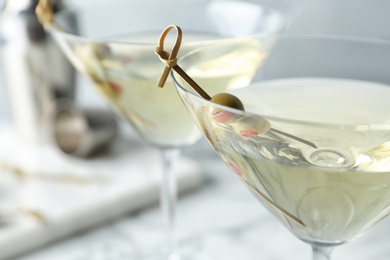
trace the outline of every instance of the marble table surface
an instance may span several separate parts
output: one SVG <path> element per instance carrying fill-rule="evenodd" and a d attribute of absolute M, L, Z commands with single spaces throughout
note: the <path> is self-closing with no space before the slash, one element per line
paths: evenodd
<path fill-rule="evenodd" d="M 256 259 L 275 260 L 284 259 L 299 260 L 311 258 L 311 250 L 309 246 L 296 238 L 288 231 L 269 213 L 260 205 L 220 160 L 205 140 L 201 140 L 194 146 L 184 149 L 183 156 L 191 158 L 199 164 L 204 178 L 204 183 L 199 190 L 182 196 L 179 200 L 178 207 L 178 234 L 181 247 L 205 253 L 212 260 L 222 260 L 238 259 L 249 260 Z M 138 212 L 123 216 L 91 229 L 62 240 L 24 255 L 14 260 L 126 260 L 139 259 L 134 253 L 134 248 L 143 247 L 154 244 L 158 244 L 161 238 L 161 221 L 159 207 L 155 205 Z M 333 256 L 334 260 L 348 259 L 363 260 L 373 259 L 380 260 L 390 259 L 390 218 L 382 221 L 376 225 L 363 236 L 357 240 L 336 248 Z"/>

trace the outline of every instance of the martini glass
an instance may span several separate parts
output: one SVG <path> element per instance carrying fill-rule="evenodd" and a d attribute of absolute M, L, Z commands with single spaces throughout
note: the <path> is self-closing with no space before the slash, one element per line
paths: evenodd
<path fill-rule="evenodd" d="M 182 102 L 173 86 L 164 90 L 155 88 L 163 67 L 154 54 L 155 46 L 162 29 L 169 24 L 181 24 L 187 32 L 181 54 L 217 41 L 221 42 L 251 34 L 272 35 L 283 32 L 302 7 L 303 1 L 259 1 L 253 2 L 241 1 L 111 1 L 107 4 L 98 4 L 76 10 L 78 15 L 80 31 L 79 35 L 68 33 L 66 29 L 72 27 L 66 23 L 66 17 L 73 14 L 67 11 L 59 12 L 52 18 L 49 1 L 40 0 L 41 12 L 37 12 L 41 21 L 53 36 L 63 51 L 77 70 L 92 82 L 95 87 L 118 114 L 128 122 L 145 142 L 161 151 L 163 161 L 161 195 L 162 210 L 167 223 L 166 254 L 176 258 L 175 219 L 176 183 L 175 177 L 170 170 L 173 163 L 178 160 L 180 148 L 194 144 L 202 135 L 186 111 L 181 110 Z M 219 81 L 211 88 L 216 92 L 227 85 L 232 88 L 247 84 L 251 79 L 255 70 L 249 68 L 240 72 L 234 71 L 221 75 Z M 251 63 L 255 67 L 260 60 L 247 55 L 235 64 L 239 66 Z"/>
<path fill-rule="evenodd" d="M 272 38 L 275 43 L 264 64 L 258 68 L 251 84 L 243 88 L 223 91 L 238 97 L 244 106 L 239 105 L 231 96 L 225 95 L 225 100 L 212 97 L 211 101 L 201 96 L 175 72 L 171 73 L 178 91 L 194 120 L 219 156 L 251 193 L 297 237 L 312 246 L 314 260 L 330 259 L 333 248 L 355 239 L 360 236 L 376 223 L 390 213 L 390 75 L 388 71 L 390 64 L 390 42 L 377 40 L 333 37 L 277 36 Z M 220 68 L 204 66 L 224 57 L 225 64 L 229 64 L 230 53 L 214 53 L 217 49 L 221 50 L 221 44 L 202 48 L 187 55 L 178 61 L 179 66 L 191 77 L 194 70 L 196 75 Z M 250 37 L 236 42 L 237 47 L 251 40 L 260 46 L 270 41 L 269 37 Z"/>

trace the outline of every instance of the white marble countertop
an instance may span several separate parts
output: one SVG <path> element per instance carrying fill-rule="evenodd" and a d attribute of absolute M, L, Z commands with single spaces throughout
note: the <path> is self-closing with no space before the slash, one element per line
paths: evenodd
<path fill-rule="evenodd" d="M 295 260 L 310 259 L 311 252 L 310 247 L 296 238 L 279 223 L 271 214 L 266 211 L 223 164 L 205 141 L 201 140 L 197 145 L 184 149 L 184 155 L 193 159 L 198 163 L 203 171 L 205 182 L 201 189 L 180 198 L 178 207 L 179 233 L 183 246 L 191 244 L 215 260 L 245 259 L 249 260 L 253 259 L 278 260 L 286 259 Z M 84 259 L 93 260 L 125 260 L 138 259 L 133 257 L 131 253 L 135 245 L 148 243 L 159 238 L 157 227 L 162 226 L 158 207 L 154 206 L 135 214 L 127 215 L 109 222 L 103 225 L 40 249 L 18 258 L 17 260 L 80 260 Z M 363 236 L 355 241 L 337 248 L 334 253 L 334 260 L 348 259 L 363 260 L 371 259 L 382 260 L 390 259 L 390 249 L 388 245 L 390 241 L 390 218 L 379 223 Z M 153 232 L 149 231 L 150 227 L 156 228 Z"/>

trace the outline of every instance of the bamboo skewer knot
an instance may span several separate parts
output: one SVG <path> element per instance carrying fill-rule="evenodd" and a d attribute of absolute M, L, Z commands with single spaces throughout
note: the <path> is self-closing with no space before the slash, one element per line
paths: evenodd
<path fill-rule="evenodd" d="M 165 29 L 160 36 L 158 44 L 155 50 L 155 53 L 159 56 L 160 60 L 164 63 L 165 67 L 163 72 L 157 85 L 158 86 L 162 88 L 165 84 L 170 72 L 171 68 L 177 66 L 177 55 L 179 51 L 182 40 L 182 32 L 181 28 L 175 25 L 171 25 L 165 28 Z M 164 50 L 164 43 L 165 39 L 168 34 L 172 29 L 176 29 L 177 33 L 176 41 L 171 53 L 168 52 Z"/>

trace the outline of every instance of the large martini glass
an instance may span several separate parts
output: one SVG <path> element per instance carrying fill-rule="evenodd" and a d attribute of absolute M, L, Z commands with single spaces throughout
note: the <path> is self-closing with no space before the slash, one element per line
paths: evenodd
<path fill-rule="evenodd" d="M 177 89 L 193 118 L 219 156 L 251 193 L 295 235 L 313 247 L 313 260 L 330 259 L 333 248 L 353 240 L 361 235 L 390 212 L 390 42 L 385 41 L 329 37 L 292 37 L 271 37 L 275 44 L 265 63 L 257 70 L 253 82 L 247 87 L 223 91 L 237 96 L 242 103 L 228 95 L 209 98 L 200 96 L 179 74 L 172 73 Z M 179 60 L 179 67 L 190 76 L 205 73 L 209 70 L 219 70 L 217 66 L 212 68 L 206 65 L 224 56 L 227 65 L 230 61 L 231 53 L 214 52 L 222 49 L 220 44 L 197 50 Z M 237 48 L 249 42 L 261 46 L 270 41 L 269 37 L 250 37 L 236 42 Z M 207 85 L 206 80 L 199 85 Z M 302 259 L 298 255 L 293 259 Z"/>
<path fill-rule="evenodd" d="M 180 24 L 187 31 L 181 54 L 216 41 L 226 41 L 230 39 L 252 34 L 273 35 L 283 32 L 300 9 L 304 1 L 285 0 L 271 1 L 152 1 L 148 0 L 136 1 L 110 1 L 104 4 L 97 4 L 77 10 L 80 30 L 80 35 L 75 35 L 67 32 L 68 25 L 65 18 L 73 13 L 66 11 L 59 12 L 52 16 L 50 1 L 41 0 L 37 13 L 41 21 L 53 36 L 76 69 L 93 83 L 95 87 L 106 99 L 119 114 L 123 116 L 145 142 L 161 150 L 163 161 L 161 199 L 162 208 L 167 224 L 166 250 L 168 255 L 176 256 L 175 229 L 175 212 L 176 190 L 175 177 L 170 170 L 172 163 L 178 159 L 180 148 L 193 144 L 200 138 L 201 134 L 187 113 L 181 109 L 182 103 L 173 86 L 164 91 L 155 87 L 163 67 L 154 54 L 155 44 L 163 28 L 168 24 Z M 243 55 L 241 60 L 237 61 L 236 66 L 246 66 L 252 64 L 251 68 L 239 71 L 230 70 L 219 73 L 218 78 L 210 91 L 218 92 L 220 88 L 235 88 L 245 85 L 250 81 L 257 65 L 264 57 L 249 49 L 249 55 Z"/>

